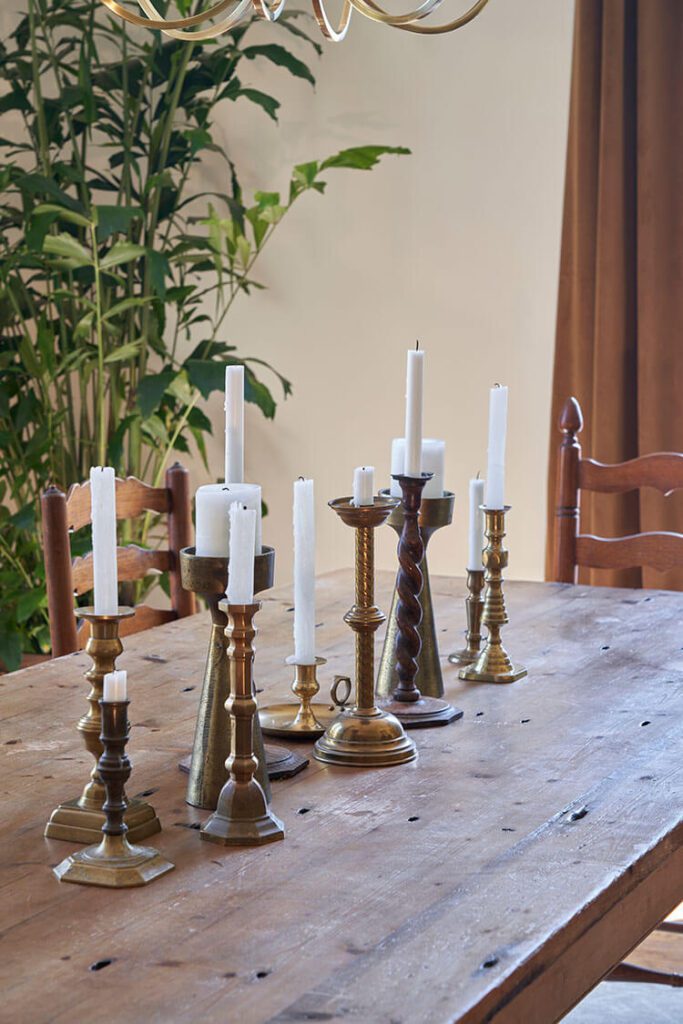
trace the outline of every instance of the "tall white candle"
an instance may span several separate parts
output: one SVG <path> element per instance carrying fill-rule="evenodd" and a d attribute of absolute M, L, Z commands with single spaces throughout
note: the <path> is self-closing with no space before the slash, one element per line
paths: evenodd
<path fill-rule="evenodd" d="M 124 670 L 116 670 L 112 672 L 105 674 L 103 678 L 103 701 L 108 702 L 121 702 L 127 700 L 127 672 Z"/>
<path fill-rule="evenodd" d="M 240 366 L 227 366 L 225 376 L 225 483 L 242 483 L 244 479 L 244 368 Z"/>
<path fill-rule="evenodd" d="M 374 467 L 359 467 L 354 470 L 353 495 L 353 504 L 356 506 L 368 506 L 373 504 L 374 500 Z"/>
<path fill-rule="evenodd" d="M 254 593 L 254 553 L 256 522 L 256 513 L 254 509 L 247 508 L 235 501 L 230 508 L 230 539 L 229 548 L 230 566 L 227 595 L 228 604 L 241 605 L 253 603 Z"/>
<path fill-rule="evenodd" d="M 261 554 L 262 545 L 261 486 L 253 484 L 210 484 L 199 487 L 195 495 L 196 509 L 196 533 L 195 546 L 196 554 L 207 557 L 227 557 L 229 553 L 230 525 L 230 507 L 235 501 L 254 510 L 256 514 L 255 546 L 254 553 Z"/>
<path fill-rule="evenodd" d="M 486 485 L 486 507 L 493 509 L 503 509 L 504 503 L 505 456 L 508 400 L 508 388 L 497 385 L 490 390 L 489 422 L 488 463 Z"/>
<path fill-rule="evenodd" d="M 444 493 L 445 463 L 445 441 L 436 439 L 422 439 L 422 472 L 429 472 L 433 474 L 432 478 L 425 486 L 422 493 L 423 498 L 431 498 L 442 497 Z M 397 438 L 392 441 L 391 464 L 391 476 L 403 473 L 405 457 L 405 439 Z M 402 492 L 398 482 L 392 479 L 390 487 L 391 496 L 401 497 Z"/>
<path fill-rule="evenodd" d="M 315 627 L 315 525 L 314 482 L 310 479 L 299 479 L 294 482 L 293 491 L 294 563 L 294 663 L 301 665 L 314 665 L 316 660 Z"/>
<path fill-rule="evenodd" d="M 478 571 L 482 569 L 482 554 L 484 546 L 484 515 L 481 507 L 484 502 L 484 481 L 478 477 L 470 479 L 469 486 L 469 517 L 468 554 L 467 571 Z"/>
<path fill-rule="evenodd" d="M 93 467 L 90 474 L 94 589 L 94 607 L 97 615 L 112 615 L 118 612 L 117 556 L 115 475 L 112 467 Z"/>
<path fill-rule="evenodd" d="M 418 477 L 422 471 L 422 426 L 423 392 L 424 352 L 417 350 L 409 350 L 407 354 L 407 375 L 406 398 L 405 429 L 406 446 L 403 471 L 406 476 Z"/>

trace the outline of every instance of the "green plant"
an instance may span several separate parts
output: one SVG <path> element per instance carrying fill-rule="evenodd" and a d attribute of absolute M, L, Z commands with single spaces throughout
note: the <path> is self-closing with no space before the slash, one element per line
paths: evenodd
<path fill-rule="evenodd" d="M 28 11 L 0 51 L 0 74 L 7 86 L 0 102 L 0 117 L 11 125 L 2 139 L 0 309 L 0 521 L 0 660 L 13 669 L 24 651 L 46 651 L 49 645 L 37 498 L 49 481 L 63 487 L 87 477 L 90 465 L 103 463 L 158 484 L 172 452 L 196 449 L 206 462 L 205 437 L 212 427 L 199 402 L 222 385 L 226 361 L 245 365 L 246 397 L 272 419 L 277 405 L 268 376 L 287 397 L 292 387 L 275 369 L 238 351 L 226 334 L 226 320 L 236 298 L 263 286 L 253 277 L 254 265 L 278 225 L 304 193 L 325 191 L 324 173 L 333 168 L 372 169 L 383 154 L 408 152 L 396 147 L 363 146 L 293 168 L 287 196 L 262 190 L 246 201 L 232 156 L 215 142 L 212 119 L 218 105 L 245 100 L 276 121 L 279 101 L 241 79 L 255 61 L 274 64 L 313 85 L 311 68 L 280 42 L 248 43 L 249 24 L 211 44 L 180 43 L 143 29 L 133 34 L 95 0 L 28 0 Z M 193 172 L 198 161 L 209 151 L 224 159 L 226 187 L 218 193 L 197 193 Z M 281 40 L 284 32 L 321 52 L 291 16 L 275 30 Z M 126 539 L 151 543 L 149 520 Z M 17 142 L 16 118 L 24 123 Z"/>

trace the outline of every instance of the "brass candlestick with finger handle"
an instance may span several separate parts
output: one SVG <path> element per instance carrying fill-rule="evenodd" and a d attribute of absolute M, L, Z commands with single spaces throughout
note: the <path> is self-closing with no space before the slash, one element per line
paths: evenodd
<path fill-rule="evenodd" d="M 295 677 L 291 689 L 299 703 L 286 702 L 265 706 L 259 710 L 259 719 L 263 735 L 274 736 L 294 740 L 314 740 L 323 734 L 331 723 L 348 702 L 351 691 L 351 684 L 349 680 L 345 697 L 339 698 L 340 679 L 347 677 L 335 677 L 335 682 L 331 689 L 331 702 L 326 704 L 314 701 L 320 690 L 317 678 L 317 668 L 327 663 L 325 658 L 317 657 L 315 663 L 303 665 L 291 659 L 287 659 L 287 664 L 294 665 Z"/>
<path fill-rule="evenodd" d="M 355 505 L 349 496 L 330 502 L 330 506 L 344 523 L 355 530 L 355 602 L 344 618 L 355 632 L 356 693 L 354 706 L 338 716 L 315 745 L 314 754 L 318 760 L 335 765 L 362 767 L 378 767 L 398 765 L 414 760 L 417 756 L 416 745 L 406 734 L 398 719 L 377 706 L 375 698 L 374 634 L 385 619 L 384 613 L 374 604 L 374 530 L 383 524 L 399 503 L 399 498 L 375 497 L 372 505 Z"/>
<path fill-rule="evenodd" d="M 134 615 L 134 609 L 123 606 L 113 615 L 98 615 L 91 606 L 75 610 L 76 617 L 89 622 L 90 633 L 85 650 L 92 660 L 92 665 L 84 675 L 91 687 L 88 695 L 89 709 L 76 724 L 87 750 L 94 759 L 94 766 L 80 796 L 62 803 L 52 812 L 44 833 L 47 838 L 80 843 L 98 842 L 106 818 L 104 809 L 105 789 L 97 763 L 103 752 L 100 735 L 102 730 L 101 703 L 104 675 L 115 670 L 116 658 L 124 651 L 120 636 L 120 624 Z M 159 832 L 161 827 L 154 808 L 143 800 L 131 799 L 126 803 L 125 820 L 131 840 L 138 841 Z"/>

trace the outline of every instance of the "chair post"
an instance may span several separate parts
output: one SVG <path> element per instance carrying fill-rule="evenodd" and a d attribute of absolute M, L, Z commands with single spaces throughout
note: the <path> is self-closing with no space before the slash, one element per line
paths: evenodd
<path fill-rule="evenodd" d="M 46 584 L 52 649 L 52 657 L 58 657 L 78 650 L 77 625 L 74 609 L 71 556 L 67 517 L 66 495 L 55 486 L 51 486 L 41 495 L 41 505 Z"/>
<path fill-rule="evenodd" d="M 179 556 L 180 550 L 192 544 L 192 525 L 189 480 L 189 473 L 180 463 L 176 462 L 166 470 L 165 483 L 170 495 L 170 505 L 168 519 L 169 549 L 172 557 L 172 565 L 169 575 L 172 606 L 180 618 L 196 613 L 195 594 L 184 589 L 181 582 Z"/>
<path fill-rule="evenodd" d="M 560 445 L 557 478 L 557 499 L 555 517 L 555 531 L 553 551 L 553 580 L 560 582 L 575 583 L 576 571 L 576 542 L 579 526 L 579 466 L 581 455 L 581 446 L 576 436 L 582 430 L 583 420 L 581 409 L 576 398 L 570 396 L 565 403 L 559 421 L 559 426 L 564 436 Z"/>

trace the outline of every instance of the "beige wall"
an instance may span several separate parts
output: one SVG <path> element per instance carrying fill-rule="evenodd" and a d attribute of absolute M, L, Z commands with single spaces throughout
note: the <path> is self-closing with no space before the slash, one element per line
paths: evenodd
<path fill-rule="evenodd" d="M 247 352 L 274 362 L 294 383 L 294 396 L 279 408 L 274 424 L 250 408 L 247 423 L 247 478 L 262 483 L 271 512 L 264 526 L 264 539 L 278 548 L 280 583 L 291 578 L 291 481 L 301 473 L 315 477 L 318 508 L 318 564 L 320 572 L 352 563 L 352 537 L 325 506 L 327 499 L 349 492 L 353 466 L 374 463 L 382 483 L 388 478 L 390 439 L 402 432 L 405 351 L 418 337 L 427 354 L 425 434 L 447 440 L 446 482 L 456 494 L 456 524 L 435 538 L 430 563 L 433 572 L 461 573 L 466 558 L 467 478 L 485 467 L 487 388 L 496 380 L 510 385 L 508 498 L 514 509 L 509 521 L 510 576 L 540 578 L 543 571 L 546 465 L 573 10 L 571 0 L 495 0 L 471 26 L 444 38 L 423 39 L 355 19 L 345 43 L 327 46 L 317 69 L 316 92 L 280 73 L 272 76 L 273 91 L 284 101 L 280 126 L 273 128 L 247 105 L 227 108 L 224 134 L 250 185 L 284 188 L 290 165 L 354 144 L 377 142 L 410 146 L 413 156 L 390 159 L 371 173 L 331 171 L 327 196 L 306 196 L 264 255 L 259 274 L 270 290 L 239 302 L 231 322 L 230 337 Z M 386 530 L 379 543 L 380 565 L 394 567 L 394 535 Z M 211 467 L 220 472 L 223 446 L 214 444 Z M 219 425 L 221 413 L 218 400 L 211 407 Z"/>

